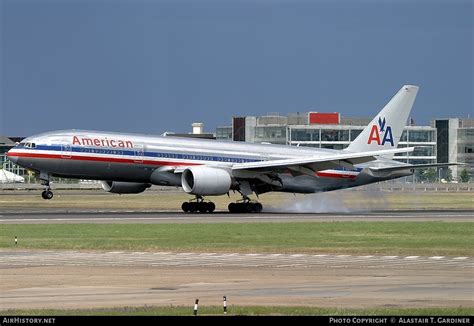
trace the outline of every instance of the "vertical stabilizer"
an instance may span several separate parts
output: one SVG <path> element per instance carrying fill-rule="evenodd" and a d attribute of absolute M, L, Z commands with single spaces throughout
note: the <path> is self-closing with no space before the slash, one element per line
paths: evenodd
<path fill-rule="evenodd" d="M 404 85 L 398 92 L 375 117 L 369 124 L 349 146 L 346 150 L 355 152 L 364 151 L 372 151 L 386 149 L 393 149 L 397 148 L 400 138 L 402 134 L 416 97 L 419 87 L 410 85 Z M 393 154 L 389 155 L 383 156 L 392 160 Z"/>

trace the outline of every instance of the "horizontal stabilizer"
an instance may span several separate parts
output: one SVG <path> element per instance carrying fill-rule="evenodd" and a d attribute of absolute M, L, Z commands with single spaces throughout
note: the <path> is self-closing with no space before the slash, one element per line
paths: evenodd
<path fill-rule="evenodd" d="M 463 163 L 458 163 L 455 162 L 451 163 L 443 163 L 425 164 L 421 164 L 415 165 L 411 164 L 394 166 L 388 167 L 370 167 L 369 169 L 373 171 L 380 172 L 387 172 L 405 170 L 407 170 L 429 168 L 443 167 L 457 165 L 466 165 Z"/>

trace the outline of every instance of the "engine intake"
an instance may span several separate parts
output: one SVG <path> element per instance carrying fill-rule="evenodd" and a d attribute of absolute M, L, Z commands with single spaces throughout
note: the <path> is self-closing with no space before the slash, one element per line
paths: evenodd
<path fill-rule="evenodd" d="M 197 195 L 220 195 L 228 193 L 231 187 L 232 181 L 231 175 L 227 171 L 222 169 L 202 166 L 194 166 L 183 171 L 181 178 L 182 187 L 186 193 Z"/>
<path fill-rule="evenodd" d="M 106 191 L 111 193 L 124 194 L 135 194 L 140 193 L 144 191 L 152 185 L 145 183 L 124 182 L 108 181 L 101 181 L 102 188 Z"/>

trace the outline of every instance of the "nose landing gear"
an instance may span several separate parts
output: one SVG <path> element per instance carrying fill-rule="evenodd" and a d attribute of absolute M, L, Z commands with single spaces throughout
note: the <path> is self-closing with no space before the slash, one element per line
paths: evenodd
<path fill-rule="evenodd" d="M 50 185 L 50 175 L 45 173 L 40 173 L 40 176 L 41 184 L 45 186 L 45 190 L 43 191 L 41 195 L 43 199 L 48 200 L 52 199 L 54 194 L 53 193 L 51 190 Z"/>
<path fill-rule="evenodd" d="M 49 200 L 53 198 L 53 194 L 54 195 L 52 191 L 48 188 L 47 190 L 43 191 L 41 195 L 43 199 Z"/>

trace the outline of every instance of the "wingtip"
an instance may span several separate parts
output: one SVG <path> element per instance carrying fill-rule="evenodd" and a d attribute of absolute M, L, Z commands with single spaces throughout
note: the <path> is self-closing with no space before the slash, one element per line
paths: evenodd
<path fill-rule="evenodd" d="M 405 85 L 401 88 L 407 91 L 418 91 L 419 87 L 420 86 L 412 85 Z"/>

